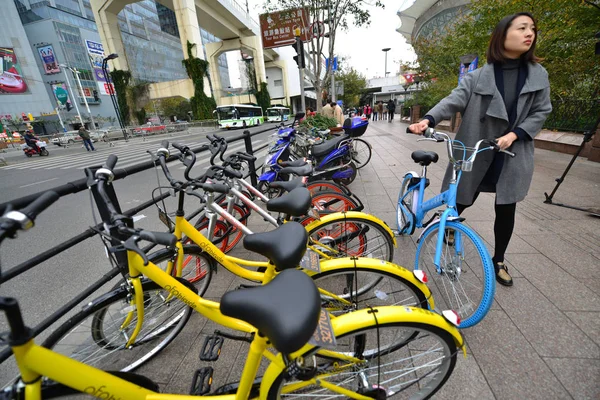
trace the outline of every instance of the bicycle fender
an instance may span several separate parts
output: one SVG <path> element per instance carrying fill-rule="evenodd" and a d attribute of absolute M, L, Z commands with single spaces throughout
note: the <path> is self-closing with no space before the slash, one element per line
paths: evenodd
<path fill-rule="evenodd" d="M 349 211 L 345 212 L 337 212 L 329 214 L 320 218 L 320 220 L 316 220 L 305 226 L 306 230 L 309 231 L 318 227 L 318 226 L 326 224 L 335 221 L 342 220 L 345 218 L 355 218 L 360 219 L 367 220 L 381 226 L 388 234 L 392 240 L 394 247 L 397 247 L 397 244 L 395 236 L 392 231 L 384 221 L 372 215 L 363 212 L 353 211 Z"/>
<path fill-rule="evenodd" d="M 466 356 L 466 347 L 462 336 L 457 328 L 446 320 L 443 316 L 425 309 L 401 306 L 384 306 L 382 307 L 374 307 L 377 312 L 377 322 L 380 324 L 389 324 L 397 322 L 409 323 L 426 324 L 437 327 L 451 334 L 455 343 L 463 352 Z M 375 325 L 373 314 L 370 309 L 363 309 L 331 319 L 334 335 L 338 337 L 366 326 L 371 326 Z M 263 376 L 260 388 L 260 399 L 267 398 L 268 392 L 273 384 L 285 368 L 285 364 L 280 353 L 269 365 Z M 316 347 L 310 344 L 307 344 L 289 357 L 292 359 L 305 355 Z"/>
<path fill-rule="evenodd" d="M 353 258 L 347 257 L 320 261 L 321 272 L 319 273 L 309 270 L 305 270 L 305 273 L 312 277 L 330 271 L 346 268 L 349 266 L 354 266 L 354 262 L 356 262 L 357 267 L 369 268 L 384 271 L 393 275 L 397 275 L 408 281 L 418 288 L 423 293 L 429 304 L 430 309 L 435 309 L 434 299 L 428 286 L 417 279 L 413 272 L 399 265 L 389 262 L 372 258 L 363 257 Z"/>

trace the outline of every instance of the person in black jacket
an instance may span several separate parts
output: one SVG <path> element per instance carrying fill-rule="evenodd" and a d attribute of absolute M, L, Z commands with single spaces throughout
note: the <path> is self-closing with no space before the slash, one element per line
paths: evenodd
<path fill-rule="evenodd" d="M 393 119 L 395 111 L 396 105 L 394 100 L 392 99 L 390 99 L 387 104 L 388 114 L 388 122 L 391 123 Z"/>

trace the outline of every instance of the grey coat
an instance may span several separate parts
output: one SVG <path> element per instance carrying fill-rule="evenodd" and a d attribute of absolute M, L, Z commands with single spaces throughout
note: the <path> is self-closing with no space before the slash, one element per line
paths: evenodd
<path fill-rule="evenodd" d="M 452 116 L 457 112 L 462 113 L 462 122 L 455 138 L 461 141 L 467 146 L 474 146 L 478 140 L 498 138 L 518 127 L 524 130 L 532 140 L 516 140 L 509 150 L 517 154 L 514 158 L 506 156 L 499 179 L 496 185 L 496 204 L 510 204 L 523 200 L 526 196 L 532 180 L 534 164 L 534 145 L 533 138 L 538 134 L 551 111 L 550 90 L 547 71 L 539 64 L 528 63 L 528 77 L 518 97 L 516 121 L 510 128 L 508 115 L 503 99 L 495 84 L 494 68 L 493 64 L 488 64 L 466 75 L 458 87 L 432 109 L 428 113 L 437 123 Z M 478 154 L 472 172 L 464 172 L 459 183 L 457 202 L 466 205 L 472 204 L 473 198 L 494 157 L 494 151 L 485 151 Z M 451 169 L 449 165 L 441 188 L 446 191 L 451 175 Z M 462 151 L 455 150 L 455 157 L 462 158 Z"/>

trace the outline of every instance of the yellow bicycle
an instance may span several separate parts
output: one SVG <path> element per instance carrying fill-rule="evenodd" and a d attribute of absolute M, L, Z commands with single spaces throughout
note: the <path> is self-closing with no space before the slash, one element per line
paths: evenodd
<path fill-rule="evenodd" d="M 129 303 L 135 309 L 122 314 L 121 323 L 136 325 L 130 339 L 133 344 L 145 319 L 144 294 L 142 287 L 142 273 L 165 290 L 165 303 L 186 305 L 221 325 L 250 335 L 250 349 L 239 383 L 210 397 L 222 399 L 277 399 L 283 397 L 330 395 L 356 399 L 391 398 L 429 398 L 444 384 L 454 369 L 458 349 L 464 349 L 464 342 L 457 328 L 442 316 L 419 308 L 394 306 L 372 307 L 329 319 L 329 314 L 321 310 L 321 296 L 312 279 L 301 271 L 285 268 L 268 284 L 254 288 L 237 290 L 225 294 L 220 303 L 203 299 L 192 290 L 187 282 L 176 279 L 148 260 L 137 244 L 141 239 L 172 247 L 177 240 L 173 235 L 139 230 L 127 226 L 123 216 L 113 214 L 114 225 L 124 240 L 123 245 L 127 252 L 131 285 L 136 289 Z M 13 351 L 21 376 L 20 382 L 5 389 L 3 395 L 9 398 L 41 399 L 48 391 L 52 396 L 78 392 L 105 399 L 195 399 L 190 395 L 158 394 L 158 385 L 143 376 L 130 373 L 104 371 L 82 363 L 35 344 L 31 332 L 24 324 L 17 299 L 1 297 L 0 306 L 8 321 L 10 332 L 6 340 Z M 48 192 L 21 211 L 12 211 L 0 218 L 0 241 L 32 226 L 36 215 L 58 198 L 54 192 Z M 206 394 L 211 391 L 212 371 L 208 366 L 195 376 L 193 394 Z M 260 362 L 263 356 L 271 362 L 261 379 L 255 382 Z M 300 228 L 296 241 L 290 246 L 297 249 L 306 244 L 306 232 Z M 265 244 L 271 251 L 282 243 Z M 293 255 L 286 260 L 277 260 L 291 262 Z"/>
<path fill-rule="evenodd" d="M 383 306 L 400 305 L 435 308 L 434 301 L 425 283 L 424 275 L 415 274 L 389 262 L 367 258 L 337 258 L 321 261 L 312 254 L 302 257 L 306 249 L 306 240 L 299 248 L 292 245 L 297 235 L 308 233 L 299 223 L 287 223 L 270 232 L 245 236 L 245 247 L 264 256 L 271 261 L 249 261 L 225 254 L 183 217 L 183 212 L 177 211 L 175 236 L 178 240 L 173 247 L 155 253 L 149 260 L 158 265 L 157 259 L 167 263 L 160 267 L 169 275 L 190 280 L 194 283 L 188 286 L 203 295 L 210 282 L 215 263 L 219 263 L 234 274 L 250 281 L 264 284 L 272 280 L 276 274 L 274 266 L 303 265 L 303 271 L 313 279 L 319 288 L 323 308 L 334 317 L 370 306 Z M 141 283 L 141 289 L 130 284 L 121 286 L 92 302 L 52 333 L 42 345 L 92 365 L 104 365 L 109 362 L 113 369 L 131 371 L 148 361 L 169 344 L 182 331 L 192 311 L 184 307 L 165 306 L 164 289 L 153 280 Z M 117 157 L 108 162 L 106 167 L 96 172 L 99 208 L 111 203 L 109 197 L 104 193 L 111 180 L 112 173 Z M 135 313 L 129 299 L 139 290 L 144 292 L 143 306 L 148 317 L 137 335 L 133 337 Z M 204 184 L 203 188 L 207 194 L 222 189 L 222 185 Z M 198 245 L 182 245 L 180 239 L 185 235 Z M 121 323 L 120 315 L 129 315 L 126 324 Z M 183 189 L 179 199 L 179 208 L 183 207 Z M 240 223 L 233 216 L 229 216 L 233 223 Z M 249 268 L 264 268 L 264 273 Z M 116 360 L 114 354 L 125 353 Z M 201 257 L 202 263 L 196 262 L 195 257 Z M 104 220 L 105 224 L 112 224 L 112 220 Z M 310 260 L 302 263 L 301 258 Z"/>

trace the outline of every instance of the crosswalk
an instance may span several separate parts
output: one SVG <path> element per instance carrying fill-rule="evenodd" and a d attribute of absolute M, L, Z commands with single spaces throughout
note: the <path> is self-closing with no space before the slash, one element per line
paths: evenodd
<path fill-rule="evenodd" d="M 37 159 L 0 167 L 0 170 L 71 170 L 75 169 L 80 170 L 92 166 L 100 165 L 104 163 L 109 155 L 113 154 L 117 155 L 119 160 L 117 166 L 119 168 L 125 168 L 151 160 L 148 151 L 155 153 L 160 146 L 160 143 L 154 143 L 149 141 L 135 144 L 127 143 L 120 143 L 113 147 L 100 148 L 100 146 L 96 146 L 96 151 L 92 152 L 84 151 L 80 154 L 55 155 L 59 151 L 51 152 L 51 156 L 47 157 L 41 157 Z M 227 153 L 245 150 L 244 141 L 231 143 L 228 148 Z M 181 143 L 191 148 L 198 147 L 206 143 L 206 140 L 200 141 L 188 141 L 182 140 Z M 210 157 L 200 156 L 197 161 L 196 166 L 207 166 L 209 162 Z M 264 140 L 253 140 L 253 147 L 257 147 L 264 143 Z M 171 154 L 179 154 L 178 150 L 170 148 Z M 206 155 L 211 154 L 206 152 L 199 154 Z M 182 169 L 186 168 L 182 166 L 177 168 Z M 264 150 L 260 153 L 264 154 Z"/>

